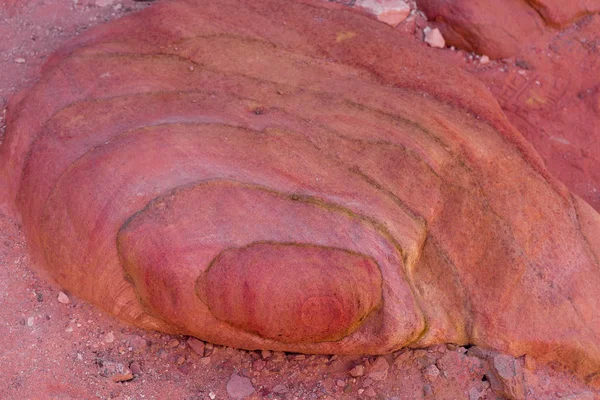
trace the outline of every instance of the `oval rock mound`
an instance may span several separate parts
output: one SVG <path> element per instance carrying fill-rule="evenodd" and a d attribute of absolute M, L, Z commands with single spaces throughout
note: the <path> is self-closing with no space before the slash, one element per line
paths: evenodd
<path fill-rule="evenodd" d="M 93 29 L 69 43 L 48 60 L 36 85 L 11 100 L 6 138 L 0 150 L 0 164 L 35 258 L 62 287 L 131 323 L 147 328 L 188 335 L 234 347 L 314 353 L 383 354 L 406 346 L 421 347 L 442 343 L 474 344 L 518 355 L 528 354 L 544 362 L 559 362 L 582 374 L 594 374 L 600 367 L 600 215 L 551 176 L 531 147 L 508 122 L 487 89 L 464 73 L 448 67 L 435 52 L 374 20 L 331 2 L 256 0 L 164 1 L 138 13 Z"/>

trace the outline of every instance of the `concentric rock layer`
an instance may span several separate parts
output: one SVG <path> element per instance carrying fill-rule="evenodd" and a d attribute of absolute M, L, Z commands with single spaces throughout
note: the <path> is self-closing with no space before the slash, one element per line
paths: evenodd
<path fill-rule="evenodd" d="M 140 13 L 94 29 L 64 47 L 47 62 L 39 82 L 10 102 L 7 134 L 0 153 L 8 188 L 21 212 L 24 227 L 35 256 L 63 287 L 129 322 L 148 328 L 189 335 L 230 346 L 316 353 L 386 353 L 405 346 L 424 346 L 445 342 L 477 344 L 546 361 L 557 361 L 586 374 L 593 374 L 600 364 L 600 269 L 598 265 L 600 216 L 551 177 L 527 142 L 509 124 L 488 91 L 469 77 L 444 65 L 434 53 L 385 25 L 334 4 L 311 2 L 192 0 L 159 3 Z"/>

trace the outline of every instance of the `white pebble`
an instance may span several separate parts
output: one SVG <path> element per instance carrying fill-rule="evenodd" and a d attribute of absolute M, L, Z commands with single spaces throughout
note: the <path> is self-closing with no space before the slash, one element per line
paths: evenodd
<path fill-rule="evenodd" d="M 58 302 L 62 304 L 68 304 L 70 303 L 70 299 L 69 298 L 64 292 L 60 291 L 57 298 Z"/>
<path fill-rule="evenodd" d="M 445 48 L 445 40 L 442 35 L 438 28 L 431 29 L 430 27 L 425 27 L 424 31 L 424 41 L 432 47 L 437 48 Z"/>

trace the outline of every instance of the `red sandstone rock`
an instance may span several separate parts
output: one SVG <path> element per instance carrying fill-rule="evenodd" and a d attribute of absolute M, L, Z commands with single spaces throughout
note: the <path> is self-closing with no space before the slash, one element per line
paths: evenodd
<path fill-rule="evenodd" d="M 466 67 L 487 84 L 510 120 L 541 155 L 549 171 L 566 185 L 570 190 L 590 203 L 596 210 L 600 210 L 600 143 L 598 139 L 600 120 L 600 107 L 598 85 L 598 77 L 600 73 L 597 33 L 600 29 L 600 15 L 596 14 L 578 20 L 560 31 L 545 27 L 543 35 L 522 35 L 517 38 L 508 38 L 518 44 L 518 49 L 505 53 L 516 57 L 502 61 L 497 69 L 494 65 L 482 66 L 470 64 Z M 466 14 L 458 13 L 467 23 L 476 27 L 468 30 L 476 38 L 485 25 L 480 20 L 497 18 L 497 12 L 488 6 Z M 484 33 L 481 40 L 494 46 L 501 36 L 487 40 Z M 500 21 L 507 25 L 514 19 L 519 20 L 522 16 L 517 15 Z M 565 9 L 571 9 L 577 2 L 561 3 Z M 465 6 L 476 7 L 477 3 L 470 2 Z M 463 3 L 446 2 L 455 6 Z"/>
<path fill-rule="evenodd" d="M 377 19 L 390 25 L 395 27 L 407 19 L 411 11 L 410 6 L 403 0 L 357 0 L 355 6 L 365 9 L 366 11 L 376 15 Z"/>
<path fill-rule="evenodd" d="M 241 376 L 237 374 L 233 374 L 227 384 L 227 392 L 230 398 L 237 400 L 243 399 L 245 398 L 254 392 L 254 388 L 251 382 L 248 378 Z"/>
<path fill-rule="evenodd" d="M 432 47 L 437 48 L 445 48 L 445 41 L 440 31 L 436 28 L 432 29 L 427 26 L 424 30 L 424 41 Z"/>
<path fill-rule="evenodd" d="M 439 0 L 418 0 L 418 5 L 426 14 L 440 29 L 449 44 L 482 54 L 486 54 L 494 58 L 504 58 L 520 54 L 531 44 L 543 36 L 547 29 L 564 27 L 578 18 L 588 14 L 600 11 L 600 0 L 580 0 L 567 2 L 558 0 L 507 0 L 499 2 L 484 0 L 457 0 L 453 1 Z"/>
<path fill-rule="evenodd" d="M 485 88 L 465 74 L 448 67 L 434 51 L 390 31 L 389 27 L 331 4 L 328 9 L 297 3 L 282 4 L 276 0 L 203 2 L 163 2 L 136 15 L 93 29 L 62 49 L 47 63 L 39 83 L 10 102 L 7 135 L 1 151 L 3 167 L 33 250 L 61 286 L 134 324 L 243 348 L 316 353 L 385 353 L 404 346 L 420 347 L 441 343 L 472 343 L 519 355 L 527 353 L 543 361 L 558 361 L 586 375 L 600 368 L 599 264 L 600 217 L 590 206 L 571 194 L 547 172 L 534 150 L 508 122 Z"/>
<path fill-rule="evenodd" d="M 559 0 L 526 0 L 530 5 L 540 13 L 546 23 L 552 26 L 563 27 L 577 19 L 587 14 L 600 12 L 600 0 L 578 0 L 566 2 Z"/>
<path fill-rule="evenodd" d="M 537 11 L 528 4 L 526 0 L 510 0 L 500 1 L 478 0 L 457 0 L 453 1 L 439 0 L 418 0 L 418 6 L 441 31 L 448 45 L 454 46 L 481 54 L 486 54 L 492 58 L 505 58 L 519 53 L 524 45 L 533 41 L 544 34 L 544 21 Z"/>

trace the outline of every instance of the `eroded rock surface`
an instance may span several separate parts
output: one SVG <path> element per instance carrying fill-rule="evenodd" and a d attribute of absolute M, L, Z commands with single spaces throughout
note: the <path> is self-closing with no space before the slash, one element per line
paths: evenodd
<path fill-rule="evenodd" d="M 439 28 L 449 44 L 496 58 L 504 58 L 521 54 L 534 43 L 545 35 L 547 31 L 565 27 L 579 18 L 594 13 L 600 12 L 600 0 L 590 0 L 563 1 L 555 0 L 509 0 L 498 2 L 483 0 L 418 0 L 418 5 Z"/>
<path fill-rule="evenodd" d="M 333 5 L 267 1 L 167 1 L 82 35 L 49 60 L 37 85 L 12 100 L 7 118 L 8 129 L 1 153 L 9 189 L 22 213 L 23 224 L 36 257 L 63 287 L 132 323 L 148 328 L 189 335 L 231 346 L 317 353 L 386 353 L 405 346 L 421 347 L 445 342 L 470 343 L 566 365 L 586 375 L 597 371 L 600 362 L 598 241 L 600 218 L 592 208 L 569 192 L 547 172 L 536 153 L 507 120 L 483 85 L 443 64 L 435 53 L 378 22 Z"/>

